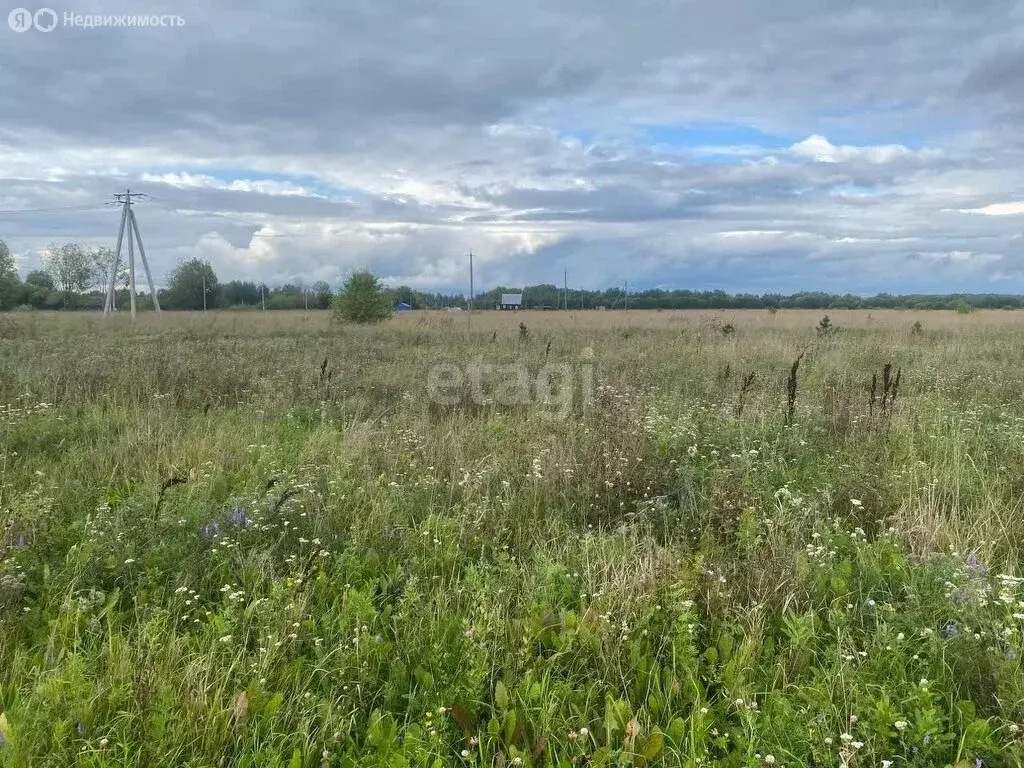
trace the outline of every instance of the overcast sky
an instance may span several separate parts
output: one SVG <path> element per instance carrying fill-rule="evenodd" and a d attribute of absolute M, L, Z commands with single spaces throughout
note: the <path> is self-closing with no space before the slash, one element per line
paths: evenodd
<path fill-rule="evenodd" d="M 466 252 L 476 252 L 477 287 L 545 282 L 587 287 L 722 288 L 729 291 L 938 292 L 1024 292 L 1024 1 L 978 0 L 515 0 L 418 0 L 120 2 L 100 0 L 49 6 L 63 14 L 176 14 L 183 27 L 0 30 L 0 230 L 24 272 L 39 265 L 39 251 L 55 241 L 114 246 L 119 212 L 104 202 L 127 187 L 152 195 L 136 212 L 159 283 L 178 261 L 194 256 L 211 260 L 221 280 L 336 282 L 354 267 L 369 267 L 390 281 L 427 289 L 468 290 Z"/>

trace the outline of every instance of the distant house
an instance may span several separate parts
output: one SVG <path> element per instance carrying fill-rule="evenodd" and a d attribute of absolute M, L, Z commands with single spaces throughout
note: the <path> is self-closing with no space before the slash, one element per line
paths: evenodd
<path fill-rule="evenodd" d="M 523 294 L 502 294 L 500 303 L 496 308 L 500 310 L 510 310 L 514 311 L 522 309 L 523 299 Z"/>
<path fill-rule="evenodd" d="M 413 308 L 411 304 L 404 302 L 399 302 L 395 307 L 395 311 L 401 312 L 404 311 L 411 311 Z"/>

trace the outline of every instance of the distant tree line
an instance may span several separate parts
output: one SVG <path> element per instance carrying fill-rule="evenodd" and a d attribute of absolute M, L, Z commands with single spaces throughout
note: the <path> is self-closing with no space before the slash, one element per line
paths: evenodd
<path fill-rule="evenodd" d="M 522 294 L 524 309 L 694 309 L 715 310 L 738 309 L 912 309 L 925 310 L 1024 309 L 1024 295 L 989 294 L 903 295 L 884 293 L 869 297 L 812 292 L 791 294 L 729 294 L 722 290 L 704 291 L 652 289 L 627 293 L 622 287 L 597 290 L 564 289 L 549 283 L 518 288 L 499 286 L 475 296 L 473 309 L 492 309 L 500 303 L 502 294 Z M 30 273 L 21 281 L 8 246 L 0 239 L 0 312 L 22 307 L 45 309 L 102 309 L 114 255 L 110 248 L 87 249 L 76 243 L 52 246 L 42 253 L 43 268 Z M 292 283 L 273 287 L 251 281 L 236 280 L 220 283 L 211 264 L 194 258 L 177 266 L 169 276 L 167 287 L 158 291 L 161 306 L 167 309 L 246 308 L 327 310 L 332 306 L 333 292 L 327 282 L 319 281 L 307 286 Z M 403 285 L 382 289 L 389 306 L 406 303 L 417 309 L 469 308 L 467 295 L 422 292 Z M 116 281 L 117 305 L 127 307 L 129 278 L 126 265 L 121 264 Z M 140 309 L 152 307 L 151 298 L 138 285 Z"/>

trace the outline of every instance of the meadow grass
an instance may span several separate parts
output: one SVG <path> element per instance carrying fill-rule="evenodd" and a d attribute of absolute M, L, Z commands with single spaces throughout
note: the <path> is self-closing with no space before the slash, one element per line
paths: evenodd
<path fill-rule="evenodd" d="M 10 766 L 806 766 L 1016 766 L 1024 762 L 1024 584 L 1021 563 L 1024 529 L 1024 313 L 834 312 L 835 333 L 816 333 L 821 312 L 408 313 L 371 328 L 333 325 L 326 313 L 217 312 L 110 319 L 83 314 L 0 315 L 0 760 Z M 522 370 L 529 381 L 556 364 L 564 385 L 509 403 L 499 396 L 507 371 Z M 467 370 L 482 363 L 499 367 L 437 399 L 428 382 L 439 364 Z M 800 353 L 791 421 L 786 382 Z"/>

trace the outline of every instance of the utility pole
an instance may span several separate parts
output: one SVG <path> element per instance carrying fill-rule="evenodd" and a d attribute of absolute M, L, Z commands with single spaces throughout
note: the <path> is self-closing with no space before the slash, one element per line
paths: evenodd
<path fill-rule="evenodd" d="M 628 300 L 628 280 L 624 284 L 624 301 L 625 309 L 627 310 L 629 309 Z"/>
<path fill-rule="evenodd" d="M 567 312 L 568 306 L 567 280 L 567 270 L 564 270 L 564 308 Z"/>
<path fill-rule="evenodd" d="M 117 276 L 120 265 L 122 247 L 126 231 L 128 236 L 128 259 L 131 317 L 135 320 L 137 299 L 135 262 L 134 257 L 134 245 L 137 241 L 139 253 L 145 272 L 155 312 L 161 315 L 161 309 L 136 218 L 132 207 L 133 203 L 132 198 L 144 196 L 139 193 L 133 193 L 127 188 L 125 193 L 115 195 L 115 200 L 121 204 L 122 211 L 115 252 L 107 288 L 104 309 L 104 317 L 116 310 L 116 288 Z"/>
<path fill-rule="evenodd" d="M 262 308 L 263 312 L 266 312 L 265 291 L 265 284 L 261 283 L 261 300 Z"/>
<path fill-rule="evenodd" d="M 207 295 L 206 278 L 204 273 L 202 278 L 203 290 L 203 308 L 204 314 L 207 310 Z"/>
<path fill-rule="evenodd" d="M 303 291 L 304 297 L 304 304 L 305 310 L 308 314 L 308 291 L 304 287 Z"/>
<path fill-rule="evenodd" d="M 469 325 L 471 326 L 474 298 L 474 286 L 473 263 L 473 253 L 470 249 L 469 255 L 470 277 L 470 292 L 469 315 Z"/>

